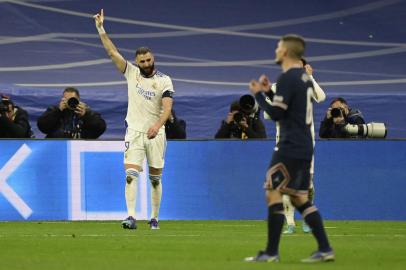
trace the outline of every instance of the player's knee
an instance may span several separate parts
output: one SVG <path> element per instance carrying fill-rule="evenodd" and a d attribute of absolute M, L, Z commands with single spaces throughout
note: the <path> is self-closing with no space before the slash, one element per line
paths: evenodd
<path fill-rule="evenodd" d="M 284 214 L 284 210 L 283 203 L 276 203 L 269 206 L 269 213 L 272 214 Z"/>
<path fill-rule="evenodd" d="M 308 201 L 304 203 L 304 204 L 297 207 L 296 208 L 301 214 L 304 218 L 305 217 L 309 214 L 317 211 L 317 208 L 309 201 Z"/>
<path fill-rule="evenodd" d="M 151 175 L 150 173 L 149 177 L 152 187 L 155 188 L 161 183 L 161 175 Z"/>
<path fill-rule="evenodd" d="M 133 182 L 133 181 L 137 181 L 138 177 L 139 177 L 139 173 L 136 169 L 132 168 L 128 168 L 130 169 L 126 169 L 126 180 L 127 184 L 129 184 Z"/>

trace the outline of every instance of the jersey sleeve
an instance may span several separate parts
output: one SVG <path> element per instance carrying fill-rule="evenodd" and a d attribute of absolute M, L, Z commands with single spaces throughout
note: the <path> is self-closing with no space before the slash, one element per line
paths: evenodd
<path fill-rule="evenodd" d="M 171 78 L 168 76 L 167 76 L 164 81 L 163 89 L 162 94 L 163 97 L 167 96 L 168 97 L 172 97 L 175 91 L 174 90 L 174 89 Z"/>
<path fill-rule="evenodd" d="M 138 67 L 136 66 L 135 66 L 128 61 L 126 61 L 126 65 L 125 70 L 123 74 L 126 79 L 129 80 L 131 78 L 137 78 L 139 76 L 140 72 Z"/>
<path fill-rule="evenodd" d="M 319 85 L 316 81 L 313 76 L 309 76 L 313 84 L 313 99 L 318 103 L 322 102 L 326 99 L 326 95 L 324 91 Z"/>

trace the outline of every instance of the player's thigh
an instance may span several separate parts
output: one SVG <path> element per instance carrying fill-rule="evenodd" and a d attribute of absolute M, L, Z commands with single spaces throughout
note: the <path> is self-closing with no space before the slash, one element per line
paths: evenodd
<path fill-rule="evenodd" d="M 146 155 L 149 167 L 151 167 L 155 169 L 162 169 L 164 166 L 164 161 L 167 143 L 165 134 L 159 134 L 153 139 L 151 139 L 147 141 L 145 149 L 146 151 Z"/>
<path fill-rule="evenodd" d="M 306 160 L 298 159 L 291 159 L 288 163 L 288 169 L 291 178 L 288 182 L 281 186 L 281 191 L 284 193 L 306 198 L 307 198 L 310 185 L 310 161 Z"/>
<path fill-rule="evenodd" d="M 265 187 L 268 187 L 269 190 L 278 190 L 282 193 L 292 195 L 307 194 L 310 183 L 310 161 L 297 159 L 294 159 L 281 155 L 277 152 L 275 152 L 272 159 L 271 164 L 268 170 L 267 174 Z"/>
<path fill-rule="evenodd" d="M 144 138 L 143 133 L 142 133 L 135 131 L 127 131 L 125 138 L 125 143 L 124 162 L 126 169 L 131 167 L 134 168 L 142 170 L 142 166 L 145 158 L 146 153 L 144 145 Z"/>

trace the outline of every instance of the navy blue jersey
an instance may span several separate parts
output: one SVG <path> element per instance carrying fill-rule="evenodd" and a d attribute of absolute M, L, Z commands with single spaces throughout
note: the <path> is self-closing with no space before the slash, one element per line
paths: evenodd
<path fill-rule="evenodd" d="M 311 131 L 311 124 L 313 115 L 312 100 L 313 83 L 303 68 L 292 68 L 279 76 L 276 85 L 276 92 L 273 98 L 273 104 L 284 110 L 283 116 L 278 121 L 280 132 L 279 142 L 277 143 L 276 150 L 282 155 L 294 158 L 301 159 L 311 160 L 313 153 L 313 147 Z"/>
<path fill-rule="evenodd" d="M 265 94 L 261 92 L 256 92 L 255 97 L 259 105 L 272 119 L 276 121 L 279 128 L 279 136 L 275 150 L 281 155 L 297 159 L 311 160 L 313 153 L 313 145 L 311 131 L 311 126 L 313 119 L 313 108 L 312 104 L 313 92 L 313 83 L 303 68 L 292 68 L 281 74 L 277 80 L 275 94 L 271 90 Z"/>

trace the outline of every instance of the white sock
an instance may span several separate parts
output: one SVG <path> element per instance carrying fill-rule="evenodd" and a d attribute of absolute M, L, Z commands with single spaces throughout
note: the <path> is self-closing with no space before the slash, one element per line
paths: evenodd
<path fill-rule="evenodd" d="M 158 218 L 160 207 L 162 195 L 162 190 L 161 175 L 150 175 L 151 189 L 151 219 L 155 219 L 158 220 Z"/>
<path fill-rule="evenodd" d="M 284 211 L 287 224 L 288 225 L 296 226 L 295 225 L 294 215 L 295 209 L 292 203 L 291 202 L 290 197 L 287 195 L 283 195 L 283 199 Z"/>
<path fill-rule="evenodd" d="M 139 172 L 136 170 L 131 168 L 126 170 L 126 178 L 125 195 L 127 210 L 128 216 L 131 216 L 135 218 L 135 214 L 136 202 L 137 194 L 138 182 Z"/>

